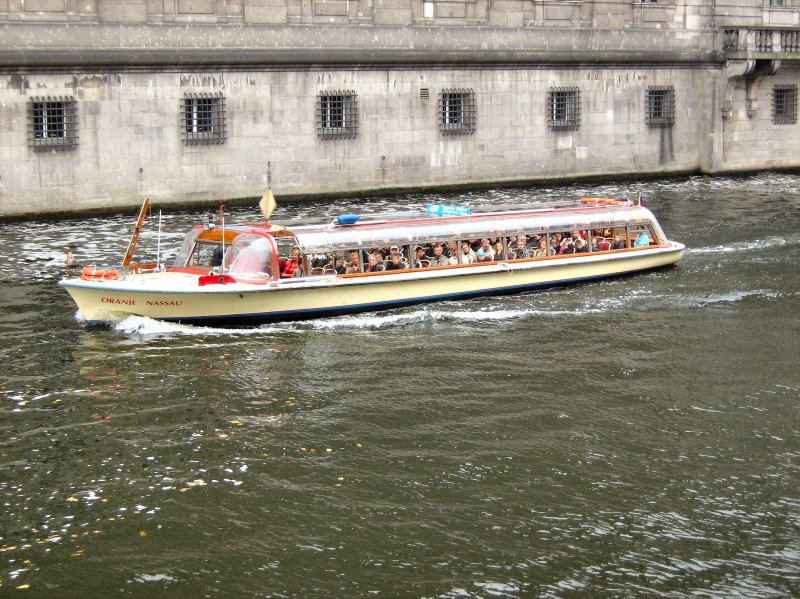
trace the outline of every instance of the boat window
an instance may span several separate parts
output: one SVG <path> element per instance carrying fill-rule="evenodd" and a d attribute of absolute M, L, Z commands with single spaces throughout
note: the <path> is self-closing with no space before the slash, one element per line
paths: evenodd
<path fill-rule="evenodd" d="M 193 252 L 192 252 L 188 266 L 206 267 L 211 268 L 221 266 L 222 262 L 222 246 L 220 242 L 200 240 L 196 244 Z"/>
<path fill-rule="evenodd" d="M 641 225 L 630 226 L 627 228 L 628 232 L 629 247 L 646 247 L 657 242 L 656 238 L 652 229 L 649 225 L 645 224 Z"/>
<path fill-rule="evenodd" d="M 273 278 L 274 257 L 271 240 L 264 236 L 248 234 L 240 234 L 232 243 L 226 254 L 226 271 L 233 275 L 247 273 L 264 275 L 268 278 Z"/>
<path fill-rule="evenodd" d="M 593 212 L 590 219 L 585 210 L 549 211 L 538 210 L 510 215 L 492 215 L 479 218 L 421 219 L 403 223 L 377 223 L 366 226 L 339 226 L 311 227 L 294 231 L 303 252 L 333 251 L 341 253 L 352 249 L 356 240 L 362 249 L 390 247 L 394 245 L 428 245 L 434 242 L 445 242 L 454 239 L 480 240 L 485 237 L 513 236 L 534 231 L 552 233 L 556 231 L 570 232 L 579 222 L 582 229 L 595 228 L 607 228 L 638 217 L 650 220 L 650 215 L 644 208 L 615 206 L 603 212 Z"/>
<path fill-rule="evenodd" d="M 190 259 L 195 246 L 196 238 L 202 233 L 203 229 L 195 229 L 188 233 L 183 242 L 181 248 L 175 256 L 172 266 L 175 267 L 185 267 L 190 265 Z"/>

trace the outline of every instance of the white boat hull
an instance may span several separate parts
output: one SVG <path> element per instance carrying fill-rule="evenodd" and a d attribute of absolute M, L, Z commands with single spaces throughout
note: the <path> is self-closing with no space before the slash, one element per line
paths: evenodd
<path fill-rule="evenodd" d="M 84 320 L 91 324 L 123 319 L 133 314 L 160 320 L 198 324 L 231 325 L 297 320 L 390 308 L 413 304 L 459 298 L 514 293 L 542 287 L 569 284 L 628 274 L 670 265 L 681 259 L 684 249 L 682 243 L 670 242 L 657 247 L 519 261 L 498 262 L 438 268 L 346 276 L 324 276 L 285 280 L 264 285 L 238 283 L 199 286 L 197 275 L 167 272 L 132 275 L 124 279 L 107 281 L 66 279 L 61 282 L 76 303 Z"/>

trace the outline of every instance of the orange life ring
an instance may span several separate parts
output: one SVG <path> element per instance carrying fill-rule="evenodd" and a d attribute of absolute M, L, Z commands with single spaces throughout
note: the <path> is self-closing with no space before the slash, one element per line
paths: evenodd
<path fill-rule="evenodd" d="M 613 205 L 621 205 L 625 202 L 609 198 L 599 197 L 585 197 L 580 199 L 580 203 L 586 205 L 594 205 L 598 206 Z"/>
<path fill-rule="evenodd" d="M 95 267 L 89 266 L 83 268 L 81 272 L 81 278 L 85 280 L 114 280 L 119 279 L 119 272 L 114 269 L 105 269 L 107 270 L 98 269 Z"/>

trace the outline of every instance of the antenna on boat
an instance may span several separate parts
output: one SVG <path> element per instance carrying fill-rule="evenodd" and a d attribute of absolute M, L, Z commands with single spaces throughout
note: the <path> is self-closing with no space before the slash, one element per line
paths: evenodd
<path fill-rule="evenodd" d="M 150 198 L 146 197 L 142 204 L 136 226 L 133 233 L 123 260 L 122 266 L 125 271 L 129 270 L 142 226 L 149 207 Z"/>
<path fill-rule="evenodd" d="M 222 251 L 221 274 L 225 275 L 225 263 L 224 259 L 225 251 L 225 230 L 224 205 L 220 205 L 219 212 L 220 210 L 221 224 L 221 229 Z"/>
<path fill-rule="evenodd" d="M 162 212 L 159 209 L 158 218 L 158 227 L 157 246 L 156 267 L 156 271 L 161 271 L 161 255 L 160 251 L 161 239 Z"/>

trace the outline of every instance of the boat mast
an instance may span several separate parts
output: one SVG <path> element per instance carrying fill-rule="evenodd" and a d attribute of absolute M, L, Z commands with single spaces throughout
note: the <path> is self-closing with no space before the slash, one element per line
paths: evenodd
<path fill-rule="evenodd" d="M 220 213 L 221 221 L 221 229 L 222 251 L 221 270 L 221 274 L 225 275 L 225 225 L 224 210 L 225 206 L 221 205 L 219 209 Z"/>
<path fill-rule="evenodd" d="M 148 208 L 149 208 L 150 198 L 146 197 L 142 204 L 136 226 L 128 246 L 122 265 L 123 269 L 127 272 L 129 270 L 138 240 Z"/>

